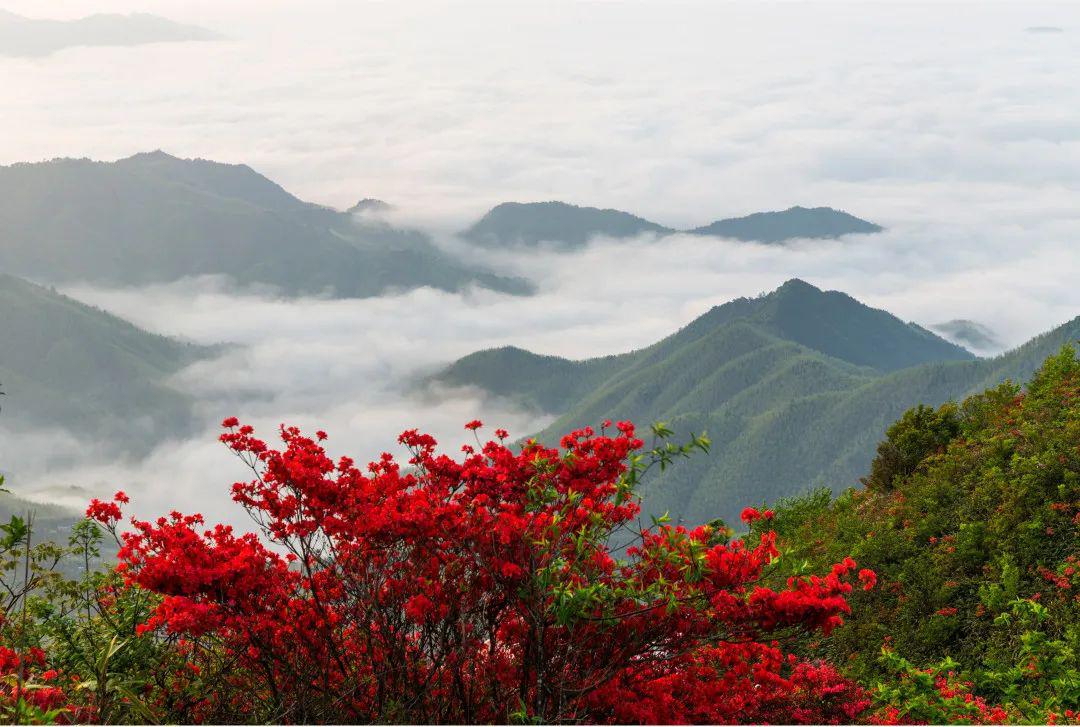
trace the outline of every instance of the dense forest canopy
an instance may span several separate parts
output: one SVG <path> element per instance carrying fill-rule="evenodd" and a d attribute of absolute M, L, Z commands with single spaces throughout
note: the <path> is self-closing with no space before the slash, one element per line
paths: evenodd
<path fill-rule="evenodd" d="M 714 308 L 664 340 L 635 352 L 581 361 L 537 355 L 516 347 L 477 352 L 454 363 L 435 377 L 439 383 L 479 388 L 493 395 L 560 415 L 535 437 L 554 443 L 563 432 L 608 418 L 666 422 L 679 434 L 707 431 L 714 444 L 712 454 L 658 476 L 645 491 L 645 510 L 698 524 L 716 516 L 734 522 L 742 505 L 793 495 L 818 486 L 838 492 L 857 482 L 869 467 L 876 441 L 907 408 L 920 403 L 937 405 L 1009 380 L 1025 380 L 1061 345 L 1080 338 L 1080 317 L 997 357 L 982 359 L 928 331 L 838 292 L 828 292 L 794 279 L 764 297 L 738 299 Z"/>

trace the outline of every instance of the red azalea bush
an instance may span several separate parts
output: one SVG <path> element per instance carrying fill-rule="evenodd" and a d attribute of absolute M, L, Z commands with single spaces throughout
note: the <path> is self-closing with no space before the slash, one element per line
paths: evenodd
<path fill-rule="evenodd" d="M 203 694 L 178 721 L 465 722 L 851 722 L 869 706 L 865 694 L 827 665 L 802 661 L 783 652 L 783 640 L 816 630 L 827 634 L 843 620 L 857 565 L 848 558 L 822 576 L 792 578 L 780 591 L 759 584 L 779 556 L 773 532 L 765 531 L 753 541 L 730 540 L 727 528 L 641 525 L 636 485 L 647 467 L 708 444 L 702 437 L 681 448 L 668 442 L 647 452 L 630 423 L 618 423 L 616 432 L 581 430 L 564 437 L 558 450 L 528 442 L 515 453 L 502 432 L 478 449 L 466 445 L 461 461 L 437 452 L 435 439 L 412 430 L 398 439 L 412 454 L 404 467 L 388 453 L 362 470 L 346 457 L 333 462 L 321 446 L 325 433 L 310 439 L 295 428 L 281 428 L 282 450 L 273 449 L 231 417 L 221 439 L 253 468 L 254 477 L 233 485 L 233 498 L 249 511 L 260 533 L 238 535 L 222 524 L 207 528 L 200 516 L 176 513 L 155 522 L 132 521 L 133 531 L 124 534 L 119 567 L 128 584 L 163 597 L 139 633 L 183 649 L 185 689 L 200 682 Z M 95 502 L 87 513 L 112 529 L 120 518 L 119 504 Z M 748 523 L 772 516 L 749 508 L 742 516 Z M 865 570 L 857 575 L 865 588 L 873 586 L 873 573 Z"/>

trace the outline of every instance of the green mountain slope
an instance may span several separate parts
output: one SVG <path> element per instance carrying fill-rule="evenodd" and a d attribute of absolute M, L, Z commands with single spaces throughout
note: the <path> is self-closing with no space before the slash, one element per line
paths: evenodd
<path fill-rule="evenodd" d="M 882 227 L 839 210 L 826 207 L 807 208 L 796 206 L 783 211 L 755 213 L 744 217 L 723 219 L 689 231 L 694 234 L 711 235 L 767 243 L 777 243 L 796 238 L 835 238 L 848 234 L 868 234 L 883 231 Z"/>
<path fill-rule="evenodd" d="M 1007 664 L 1022 689 L 1013 689 L 1012 681 L 974 677 L 973 681 L 991 703 L 1019 697 L 1029 688 L 1052 686 L 1063 691 L 1074 682 L 1066 678 L 1053 685 L 1038 681 L 1058 679 L 1048 658 L 1047 675 L 1025 667 L 1033 661 L 1021 646 L 1038 646 L 1042 642 L 1021 636 L 1033 623 L 1011 617 L 1017 598 L 1034 599 L 1046 610 L 1041 626 L 1056 637 L 1074 634 L 1078 615 L 1075 598 L 1080 464 L 1076 443 L 1080 438 L 1080 365 L 1074 351 L 1066 349 L 1048 358 L 1022 389 L 1018 384 L 997 386 L 936 410 L 922 407 L 908 411 L 891 426 L 877 450 L 864 487 L 847 491 L 834 500 L 822 492 L 776 503 L 775 528 L 794 562 L 808 561 L 811 569 L 840 553 L 877 572 L 877 588 L 852 593 L 852 615 L 827 643 L 802 644 L 807 650 L 841 664 L 871 684 L 890 675 L 876 648 L 889 636 L 891 649 L 923 668 L 950 656 L 953 670 L 975 670 Z M 1078 320 L 1039 340 L 1039 347 L 1058 337 L 1073 338 L 1080 332 Z M 1063 650 L 1063 663 L 1075 664 L 1075 650 Z M 1018 723 L 1045 722 L 1030 713 Z"/>
<path fill-rule="evenodd" d="M 556 201 L 530 203 L 503 203 L 493 208 L 461 235 L 469 240 L 487 246 L 534 245 L 541 242 L 550 242 L 572 247 L 580 247 L 593 237 L 599 235 L 616 238 L 630 237 L 644 233 L 669 233 L 673 230 L 622 211 L 578 206 Z"/>
<path fill-rule="evenodd" d="M 444 254 L 422 233 L 359 221 L 353 216 L 301 201 L 247 166 L 179 159 L 158 151 L 108 163 L 68 159 L 0 167 L 0 268 L 12 274 L 53 282 L 82 280 L 110 285 L 164 282 L 195 275 L 224 274 L 242 283 L 270 284 L 289 294 L 329 294 L 345 297 L 371 296 L 390 289 L 429 286 L 449 290 L 478 285 L 514 293 L 529 292 L 529 284 L 475 269 Z"/>
<path fill-rule="evenodd" d="M 1006 381 L 1024 381 L 1063 345 L 1080 341 L 1079 317 L 1013 351 L 991 359 L 924 364 L 877 377 L 851 389 L 823 395 L 796 397 L 751 419 L 709 457 L 673 470 L 673 479 L 693 484 L 693 497 L 686 499 L 677 491 L 656 493 L 654 506 L 682 513 L 692 520 L 698 512 L 723 511 L 730 519 L 737 511 L 732 503 L 746 504 L 802 492 L 815 486 L 839 490 L 853 485 L 867 471 L 877 443 L 887 427 L 909 408 L 920 403 L 935 405 L 959 399 Z M 733 424 L 720 412 L 703 419 L 685 418 L 697 428 L 726 434 Z"/>
<path fill-rule="evenodd" d="M 761 299 L 759 309 L 753 317 L 754 322 L 775 335 L 854 364 L 870 366 L 882 370 L 893 370 L 929 361 L 974 358 L 969 352 L 912 323 L 904 323 L 887 312 L 865 306 L 843 293 L 835 291 L 824 292 L 800 280 L 790 280 L 772 294 Z"/>
<path fill-rule="evenodd" d="M 437 377 L 441 383 L 479 387 L 562 416 L 537 436 L 551 443 L 568 430 L 607 419 L 630 419 L 641 425 L 664 419 L 679 433 L 707 431 L 715 444 L 712 454 L 683 462 L 656 478 L 646 496 L 646 509 L 700 522 L 718 516 L 732 520 L 744 506 L 801 492 L 812 486 L 848 487 L 865 472 L 884 429 L 910 406 L 919 403 L 939 404 L 1007 379 L 1025 380 L 1047 356 L 1080 335 L 1080 318 L 994 359 L 980 359 L 922 329 L 865 306 L 843 294 L 821 291 L 801 281 L 790 281 L 769 295 L 721 305 L 661 342 L 637 352 L 581 362 L 533 355 L 518 349 L 479 352 L 454 363 Z"/>
<path fill-rule="evenodd" d="M 63 428 L 88 439 L 125 444 L 133 452 L 165 436 L 185 431 L 191 422 L 191 399 L 166 383 L 169 376 L 185 366 L 210 354 L 212 350 L 148 333 L 124 321 L 45 288 L 6 274 L 0 274 L 0 379 L 4 392 L 2 426 L 17 429 L 41 426 Z"/>
<path fill-rule="evenodd" d="M 710 310 L 674 334 L 653 345 L 632 353 L 581 361 L 539 355 L 513 347 L 476 352 L 455 362 L 437 377 L 441 382 L 458 386 L 475 386 L 548 411 L 559 412 L 618 373 L 622 377 L 672 359 L 675 355 L 733 322 L 740 321 L 759 336 L 794 342 L 847 363 L 887 371 L 929 361 L 973 359 L 973 355 L 914 324 L 904 323 L 887 312 L 866 307 L 841 292 L 824 292 L 798 279 L 789 281 L 769 295 L 737 299 Z M 733 351 L 748 341 L 735 342 Z M 707 366 L 716 363 L 706 358 Z"/>

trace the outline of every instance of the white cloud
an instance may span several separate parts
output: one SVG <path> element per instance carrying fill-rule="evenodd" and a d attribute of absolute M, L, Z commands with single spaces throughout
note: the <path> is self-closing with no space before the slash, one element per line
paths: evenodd
<path fill-rule="evenodd" d="M 149 149 L 249 164 L 305 199 L 345 207 L 366 196 L 398 205 L 391 218 L 423 223 L 444 237 L 499 201 L 552 199 L 622 208 L 669 225 L 694 226 L 725 216 L 798 204 L 836 206 L 889 227 L 884 235 L 776 248 L 694 238 L 597 244 L 574 256 L 489 254 L 498 266 L 539 278 L 541 296 L 516 300 L 482 292 L 459 296 L 425 290 L 375 300 L 286 302 L 234 292 L 206 281 L 132 291 L 72 290 L 73 294 L 156 330 L 207 342 L 232 341 L 245 346 L 181 376 L 203 404 L 208 432 L 198 440 L 164 448 L 139 466 L 95 463 L 48 472 L 49 482 L 70 477 L 93 483 L 136 478 L 150 505 L 210 502 L 235 476 L 211 426 L 225 414 L 242 414 L 264 429 L 286 421 L 329 429 L 333 447 L 363 459 L 390 445 L 401 427 L 422 426 L 452 441 L 476 414 L 521 434 L 540 425 L 537 417 L 467 395 L 439 405 L 400 393 L 409 378 L 473 349 L 507 343 L 572 357 L 611 353 L 646 345 L 731 297 L 760 293 L 795 275 L 925 324 L 956 318 L 980 320 L 1012 346 L 1079 313 L 1080 137 L 1071 121 L 1080 115 L 1080 5 L 727 3 L 438 4 L 176 0 L 67 0 L 50 5 L 49 16 L 72 17 L 97 10 L 146 10 L 225 32 L 229 42 L 67 50 L 44 59 L 0 59 L 5 108 L 0 120 L 0 163 L 73 155 L 114 158 Z M 38 1 L 14 0 L 7 8 L 43 15 Z M 1062 34 L 1024 33 L 1033 25 L 1062 26 Z"/>

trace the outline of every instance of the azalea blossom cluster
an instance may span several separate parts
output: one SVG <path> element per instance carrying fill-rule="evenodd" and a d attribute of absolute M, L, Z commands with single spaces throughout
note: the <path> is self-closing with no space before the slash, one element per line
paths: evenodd
<path fill-rule="evenodd" d="M 513 720 L 608 722 L 853 722 L 870 704 L 865 694 L 827 665 L 803 661 L 783 651 L 784 638 L 815 630 L 827 634 L 844 620 L 854 582 L 871 589 L 876 577 L 847 558 L 823 575 L 788 579 L 786 588 L 770 589 L 761 582 L 780 557 L 774 532 L 759 530 L 773 513 L 747 509 L 742 518 L 758 534 L 733 541 L 725 528 L 643 524 L 636 484 L 652 456 L 629 422 L 569 433 L 555 449 L 531 441 L 511 448 L 506 431 L 455 458 L 438 452 L 435 439 L 412 429 L 399 436 L 410 457 L 402 464 L 387 452 L 363 468 L 347 457 L 332 459 L 324 449 L 325 432 L 309 437 L 291 426 L 280 429 L 281 449 L 275 449 L 231 417 L 220 439 L 252 468 L 252 478 L 232 485 L 232 497 L 252 516 L 256 532 L 243 534 L 180 512 L 152 521 L 133 520 L 123 539 L 119 567 L 129 587 L 149 590 L 162 598 L 138 637 L 174 642 L 186 654 L 185 678 L 209 685 L 191 721 L 502 722 Z M 87 515 L 115 529 L 126 497 L 120 492 L 112 503 L 93 503 Z M 475 420 L 465 427 L 476 434 L 483 426 Z"/>
<path fill-rule="evenodd" d="M 15 722 L 27 721 L 52 715 L 63 717 L 65 721 L 92 721 L 95 714 L 91 708 L 69 704 L 69 698 L 66 690 L 72 686 L 72 682 L 78 682 L 78 676 L 66 679 L 56 670 L 47 668 L 46 655 L 42 649 L 34 646 L 21 651 L 0 644 L 0 715 Z"/>

